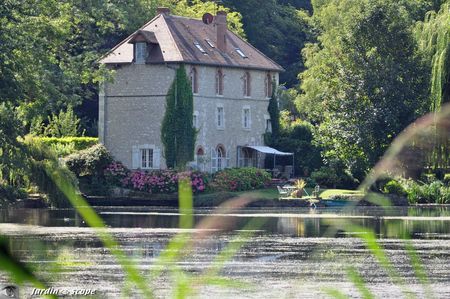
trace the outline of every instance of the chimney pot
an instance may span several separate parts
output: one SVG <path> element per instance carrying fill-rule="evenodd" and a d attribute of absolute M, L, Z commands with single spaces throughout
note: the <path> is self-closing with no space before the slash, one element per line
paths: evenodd
<path fill-rule="evenodd" d="M 168 14 L 166 15 L 170 14 L 170 8 L 164 7 L 158 7 L 157 10 L 157 14 Z"/>
<path fill-rule="evenodd" d="M 215 20 L 216 29 L 217 33 L 217 42 L 216 40 L 217 47 L 220 51 L 225 52 L 227 51 L 227 42 L 226 38 L 227 34 L 227 13 L 224 11 L 218 11 Z"/>

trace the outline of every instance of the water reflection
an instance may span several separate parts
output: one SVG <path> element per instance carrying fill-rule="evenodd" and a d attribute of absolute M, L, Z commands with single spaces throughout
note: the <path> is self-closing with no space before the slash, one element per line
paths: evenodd
<path fill-rule="evenodd" d="M 230 215 L 217 215 L 211 210 L 200 209 L 194 211 L 195 224 L 198 224 L 203 217 L 212 215 L 216 216 L 216 221 L 231 220 L 236 230 L 242 227 L 252 218 L 259 217 L 264 218 L 264 225 L 261 229 L 266 233 L 303 237 L 346 237 L 353 232 L 345 232 L 349 223 L 373 230 L 379 238 L 400 238 L 406 236 L 419 239 L 425 238 L 442 239 L 450 239 L 450 211 L 448 206 L 430 206 L 426 207 L 398 207 L 385 209 L 373 207 L 359 207 L 349 210 L 335 208 L 307 209 L 246 209 Z M 177 209 L 128 208 L 116 208 L 99 208 L 98 211 L 109 227 L 116 228 L 178 228 L 179 216 Z M 73 209 L 19 209 L 9 208 L 0 210 L 0 223 L 16 223 L 40 226 L 55 227 L 86 227 L 85 223 Z"/>

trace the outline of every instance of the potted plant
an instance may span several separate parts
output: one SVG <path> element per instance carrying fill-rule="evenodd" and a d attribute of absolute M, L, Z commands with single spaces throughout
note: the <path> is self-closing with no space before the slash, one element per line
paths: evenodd
<path fill-rule="evenodd" d="M 306 183 L 303 179 L 299 179 L 295 181 L 294 185 L 295 189 L 291 194 L 292 197 L 298 198 L 302 198 L 304 189 L 306 185 Z"/>

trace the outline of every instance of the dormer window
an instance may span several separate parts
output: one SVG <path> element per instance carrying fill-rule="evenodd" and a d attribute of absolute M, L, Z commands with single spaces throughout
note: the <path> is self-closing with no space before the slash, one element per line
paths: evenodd
<path fill-rule="evenodd" d="M 140 64 L 144 64 L 147 58 L 148 51 L 147 50 L 147 43 L 145 42 L 136 42 L 135 45 L 135 63 Z"/>

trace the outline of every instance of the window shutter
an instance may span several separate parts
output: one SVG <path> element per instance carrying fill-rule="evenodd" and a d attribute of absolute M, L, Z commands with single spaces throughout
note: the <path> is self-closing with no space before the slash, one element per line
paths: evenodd
<path fill-rule="evenodd" d="M 159 148 L 155 148 L 153 154 L 153 168 L 155 169 L 159 169 L 161 168 L 160 165 L 161 150 Z"/>
<path fill-rule="evenodd" d="M 137 146 L 133 146 L 132 149 L 132 169 L 138 169 L 140 165 L 139 164 L 140 161 L 139 156 L 139 148 Z"/>
<path fill-rule="evenodd" d="M 215 150 L 215 149 L 212 148 L 211 151 L 211 171 L 212 173 L 217 172 L 217 154 Z"/>

